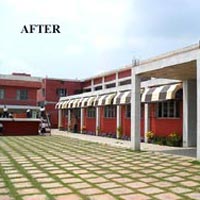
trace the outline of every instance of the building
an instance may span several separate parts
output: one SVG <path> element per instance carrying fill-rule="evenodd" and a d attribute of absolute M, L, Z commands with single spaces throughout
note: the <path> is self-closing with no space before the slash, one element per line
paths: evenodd
<path fill-rule="evenodd" d="M 37 91 L 41 86 L 41 79 L 39 78 L 33 77 L 32 78 L 30 74 L 20 73 L 14 73 L 11 75 L 0 75 L 0 112 L 1 116 L 4 108 L 5 109 L 10 113 L 11 113 L 15 116 L 13 117 L 19 117 L 23 118 L 26 117 L 26 111 L 30 109 L 32 117 L 36 118 L 37 112 L 39 111 L 39 107 L 37 105 Z"/>
<path fill-rule="evenodd" d="M 80 93 L 82 88 L 81 81 L 77 80 L 63 79 L 47 78 L 43 78 L 42 81 L 42 85 L 40 89 L 38 90 L 37 94 L 37 98 L 38 106 L 42 106 L 45 107 L 46 112 L 49 116 L 51 124 L 52 127 L 55 128 L 58 126 L 58 114 L 56 110 L 55 111 L 55 106 L 58 101 L 60 97 L 77 94 L 78 93 Z"/>
<path fill-rule="evenodd" d="M 131 99 L 132 77 L 132 65 L 128 65 L 122 68 L 104 73 L 84 80 L 82 84 L 83 88 L 82 89 L 84 93 L 60 98 L 60 100 L 56 107 L 59 109 L 59 128 L 71 131 L 113 137 L 127 139 L 131 139 Z M 143 77 L 141 83 L 140 94 L 142 101 L 141 105 L 140 130 L 140 136 L 141 140 L 148 140 L 145 137 L 145 133 L 151 130 L 158 136 L 163 136 L 163 137 L 175 132 L 182 137 L 182 120 L 183 116 L 182 105 L 182 85 L 181 81 L 164 79 L 155 79 L 151 77 Z M 134 63 L 138 65 L 138 61 Z M 160 91 L 162 93 L 156 93 Z"/>

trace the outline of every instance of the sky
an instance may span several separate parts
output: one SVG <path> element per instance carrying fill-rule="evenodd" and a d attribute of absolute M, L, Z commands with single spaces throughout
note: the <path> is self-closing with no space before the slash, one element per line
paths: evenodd
<path fill-rule="evenodd" d="M 28 73 L 33 76 L 72 79 L 84 79 L 98 74 L 104 72 L 122 67 L 131 63 L 133 59 L 138 59 L 143 60 L 173 50 L 197 43 L 199 42 L 200 24 L 199 12 L 200 6 L 200 1 L 196 0 L 169 0 L 165 1 L 161 0 L 0 0 L 0 74 L 10 74 L 14 72 Z M 29 24 L 59 24 L 61 33 L 54 34 L 20 33 L 24 25 L 29 26 Z"/>

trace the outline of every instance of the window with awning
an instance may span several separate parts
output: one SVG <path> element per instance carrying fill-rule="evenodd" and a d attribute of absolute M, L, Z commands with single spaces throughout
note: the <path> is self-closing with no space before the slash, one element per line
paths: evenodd
<path fill-rule="evenodd" d="M 174 99 L 181 99 L 182 97 L 182 84 L 179 83 L 179 84 L 164 85 L 162 86 L 147 88 L 144 91 L 142 95 L 141 102 L 146 102 L 144 103 L 153 102 L 164 101 Z"/>

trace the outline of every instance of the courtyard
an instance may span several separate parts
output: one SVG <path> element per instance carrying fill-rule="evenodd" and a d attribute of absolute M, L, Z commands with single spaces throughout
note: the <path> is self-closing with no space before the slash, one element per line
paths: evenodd
<path fill-rule="evenodd" d="M 92 141 L 82 140 L 62 135 L 43 136 L 3 137 L 0 138 L 0 199 L 3 200 L 17 199 L 21 200 L 45 200 L 49 199 L 64 200 L 76 200 L 80 199 L 87 200 L 112 200 L 116 199 L 133 200 L 141 200 L 156 199 L 161 200 L 192 199 L 200 199 L 200 165 L 193 158 L 168 154 L 158 151 L 133 151 L 129 148 L 107 145 L 109 144 L 102 144 Z"/>

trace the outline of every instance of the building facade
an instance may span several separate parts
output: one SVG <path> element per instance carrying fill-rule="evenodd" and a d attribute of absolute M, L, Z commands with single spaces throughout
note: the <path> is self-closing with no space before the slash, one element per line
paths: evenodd
<path fill-rule="evenodd" d="M 36 117 L 38 110 L 39 112 L 39 108 L 37 105 L 37 91 L 41 86 L 41 79 L 39 78 L 31 77 L 31 75 L 22 73 L 14 73 L 11 75 L 0 75 L 0 113 L 2 117 L 3 109 L 5 109 L 6 108 L 8 112 L 13 114 L 15 118 L 16 117 L 26 117 L 26 111 L 29 109 L 31 112 L 32 117 Z"/>
<path fill-rule="evenodd" d="M 81 81 L 76 80 L 64 79 L 44 78 L 42 80 L 42 84 L 41 88 L 37 91 L 37 100 L 38 106 L 42 106 L 45 107 L 46 113 L 47 115 L 48 113 L 51 124 L 52 127 L 55 128 L 58 126 L 58 113 L 55 109 L 55 106 L 58 101 L 60 97 L 68 96 L 69 95 L 73 95 L 82 92 L 81 90 L 82 88 Z"/>
<path fill-rule="evenodd" d="M 66 97 L 62 97 L 56 106 L 59 114 L 59 128 L 71 131 L 119 138 L 126 139 L 131 139 L 131 115 L 132 75 L 132 70 L 133 66 L 129 65 L 122 68 L 98 75 L 84 80 L 82 84 L 83 88 L 82 89 L 84 93 L 77 95 L 73 95 Z M 167 136 L 172 133 L 175 133 L 182 137 L 183 109 L 183 104 L 182 100 L 183 96 L 182 81 L 163 79 L 155 79 L 151 77 L 144 77 L 141 82 L 140 91 L 141 104 L 140 107 L 140 140 L 147 140 L 145 132 L 152 131 L 157 136 Z"/>

